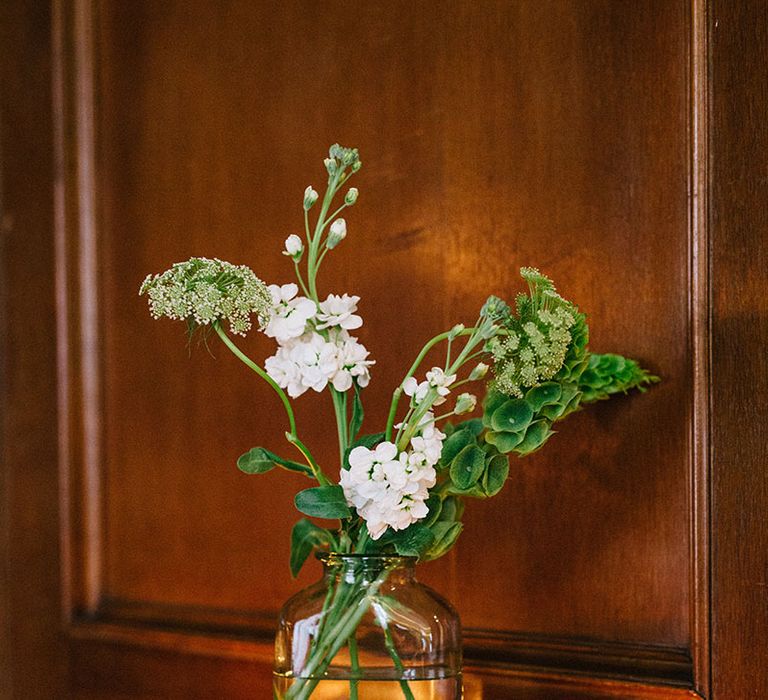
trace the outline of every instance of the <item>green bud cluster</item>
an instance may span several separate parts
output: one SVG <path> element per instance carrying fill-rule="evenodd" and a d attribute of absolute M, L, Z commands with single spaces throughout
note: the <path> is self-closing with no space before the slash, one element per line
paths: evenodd
<path fill-rule="evenodd" d="M 324 162 L 327 170 L 330 176 L 335 175 L 338 171 L 342 171 L 349 167 L 352 172 L 357 172 L 360 168 L 362 164 L 359 159 L 358 149 L 342 147 L 338 144 L 335 144 L 329 148 L 329 156 Z"/>
<path fill-rule="evenodd" d="M 487 347 L 494 360 L 495 388 L 506 395 L 522 398 L 527 388 L 532 388 L 555 377 L 562 367 L 573 340 L 571 330 L 577 323 L 578 312 L 575 306 L 557 294 L 552 281 L 533 268 L 521 268 L 521 276 L 529 283 L 530 295 L 519 295 L 517 299 L 517 317 L 508 312 L 504 321 L 505 332 L 490 340 Z"/>
<path fill-rule="evenodd" d="M 191 330 L 226 318 L 233 333 L 243 335 L 252 327 L 251 316 L 255 314 L 263 327 L 268 321 L 271 313 L 272 299 L 267 286 L 245 265 L 238 266 L 216 259 L 192 258 L 185 262 L 176 263 L 168 270 L 160 274 L 150 275 L 145 279 L 139 291 L 140 295 L 147 294 L 150 311 L 155 319 L 166 316 L 172 319 L 187 321 Z"/>

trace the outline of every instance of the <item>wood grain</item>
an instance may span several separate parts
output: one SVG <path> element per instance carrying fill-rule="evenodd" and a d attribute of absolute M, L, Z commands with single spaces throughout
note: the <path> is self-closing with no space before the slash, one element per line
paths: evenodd
<path fill-rule="evenodd" d="M 11 1 L 0 4 L 0 156 L 0 379 L 2 432 L 0 441 L 2 471 L 0 490 L 0 697 L 42 700 L 64 696 L 66 665 L 61 609 L 59 543 L 56 342 L 53 229 L 54 225 L 54 121 L 52 111 L 53 64 L 50 45 L 52 14 L 49 4 Z"/>
<path fill-rule="evenodd" d="M 714 370 L 712 388 L 712 502 L 713 698 L 762 698 L 768 696 L 768 649 L 763 642 L 768 624 L 768 531 L 765 515 L 768 505 L 768 481 L 765 474 L 768 455 L 768 411 L 762 398 L 768 391 L 768 366 L 765 350 L 768 333 L 768 273 L 768 255 L 765 244 L 768 237 L 768 188 L 765 171 L 768 130 L 764 117 L 768 100 L 768 75 L 757 67 L 768 58 L 768 26 L 764 2 L 731 3 L 714 1 L 710 13 L 711 49 L 711 186 L 710 203 L 712 250 L 712 360 Z"/>
<path fill-rule="evenodd" d="M 760 643 L 766 627 L 765 417 L 759 398 L 766 388 L 764 153 L 768 140 L 762 115 L 768 102 L 764 63 L 768 38 L 760 2 L 466 2 L 285 3 L 75 0 L 34 4 L 11 0 L 0 6 L 2 301 L 2 488 L 0 616 L 0 698 L 261 697 L 269 694 L 270 630 L 279 603 L 318 572 L 291 581 L 286 567 L 292 495 L 305 481 L 279 474 L 248 478 L 234 469 L 235 457 L 257 443 L 281 452 L 279 408 L 222 348 L 187 350 L 181 327 L 151 321 L 136 291 L 144 275 L 196 253 L 249 263 L 269 282 L 289 278 L 280 242 L 300 227 L 300 196 L 308 182 L 321 183 L 323 150 L 336 139 L 361 148 L 360 199 L 321 290 L 361 294 L 362 338 L 376 359 L 366 427 L 382 424 L 388 395 L 423 340 L 459 320 L 470 322 L 488 292 L 513 296 L 519 264 L 538 264 L 590 315 L 593 348 L 637 356 L 665 379 L 645 396 L 618 399 L 570 418 L 544 452 L 515 464 L 505 494 L 490 502 L 471 504 L 461 545 L 451 556 L 423 568 L 423 578 L 458 603 L 465 623 L 472 698 L 758 698 L 768 694 L 768 660 Z M 335 463 L 335 439 L 324 396 L 300 399 L 299 429 L 326 465 Z M 270 342 L 253 336 L 243 346 L 258 359 L 270 353 Z M 72 643 L 67 651 L 61 633 L 61 599 Z M 57 461 L 65 510 L 58 519 Z M 711 694 L 708 617 L 712 617 Z"/>
<path fill-rule="evenodd" d="M 251 264 L 270 282 L 291 273 L 278 248 L 283 236 L 300 225 L 296 204 L 307 179 L 317 182 L 324 145 L 337 139 L 359 145 L 365 164 L 359 183 L 363 193 L 324 289 L 347 289 L 362 296 L 366 325 L 360 333 L 379 363 L 368 396 L 370 427 L 382 423 L 387 395 L 424 339 L 459 320 L 470 323 L 487 293 L 515 294 L 517 265 L 536 262 L 559 281 L 563 291 L 590 312 L 595 347 L 651 360 L 666 382 L 643 399 L 629 398 L 573 418 L 547 452 L 515 467 L 504 497 L 469 508 L 466 534 L 457 554 L 425 574 L 461 605 L 467 626 L 542 632 L 685 646 L 689 639 L 687 476 L 690 468 L 686 416 L 691 400 L 687 347 L 686 41 L 683 5 L 454 3 L 447 14 L 436 5 L 336 5 L 329 15 L 294 2 L 270 12 L 270 35 L 264 34 L 265 9 L 251 4 L 149 4 L 104 4 L 99 27 L 102 304 L 113 322 L 104 327 L 104 384 L 106 512 L 105 592 L 113 597 L 171 604 L 274 610 L 293 585 L 283 565 L 293 512 L 273 504 L 287 501 L 300 482 L 272 474 L 257 482 L 231 469 L 237 455 L 259 441 L 279 450 L 283 423 L 271 400 L 224 352 L 186 354 L 180 328 L 151 322 L 135 291 L 145 271 L 161 270 L 173 260 L 204 253 Z M 324 397 L 301 399 L 300 428 L 326 464 L 335 460 L 332 427 L 321 413 Z M 484 544 L 499 522 L 509 543 L 490 553 Z M 331 52 L 324 37 L 340 31 L 357 38 Z M 269 353 L 269 344 L 254 338 L 245 344 L 257 357 Z M 322 69 L 327 80 L 304 80 Z"/>

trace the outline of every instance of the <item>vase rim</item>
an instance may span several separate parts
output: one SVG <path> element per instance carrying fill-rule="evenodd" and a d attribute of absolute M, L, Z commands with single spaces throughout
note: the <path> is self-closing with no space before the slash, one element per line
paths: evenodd
<path fill-rule="evenodd" d="M 318 560 L 324 563 L 332 562 L 333 560 L 342 561 L 364 561 L 369 560 L 373 562 L 384 562 L 388 561 L 406 564 L 415 564 L 419 557 L 394 554 L 378 554 L 356 553 L 324 552 L 319 552 L 315 555 Z"/>

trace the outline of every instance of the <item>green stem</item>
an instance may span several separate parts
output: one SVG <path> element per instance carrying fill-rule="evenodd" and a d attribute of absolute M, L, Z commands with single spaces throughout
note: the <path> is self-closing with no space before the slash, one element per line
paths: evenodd
<path fill-rule="evenodd" d="M 291 435 L 296 435 L 296 428 L 295 417 L 289 400 L 286 394 L 266 372 L 239 349 L 223 329 L 217 321 L 213 326 L 219 336 L 230 351 L 239 359 L 269 384 L 279 396 L 283 404 L 287 414 L 289 422 Z"/>
<path fill-rule="evenodd" d="M 346 394 L 338 391 L 331 386 L 330 391 L 332 396 L 337 427 L 340 457 L 340 466 L 343 465 L 344 456 L 347 448 L 348 442 L 347 405 Z"/>
<path fill-rule="evenodd" d="M 399 684 L 403 692 L 404 697 L 408 700 L 414 700 L 414 696 L 406 679 L 402 678 L 404 671 L 404 666 L 397 651 L 388 624 L 383 625 L 386 648 L 400 677 Z"/>
<path fill-rule="evenodd" d="M 308 449 L 298 438 L 295 434 L 288 433 L 284 434 L 288 442 L 294 445 L 301 453 L 304 457 L 318 482 L 322 485 L 329 485 L 333 482 L 329 480 L 313 457 Z"/>
<path fill-rule="evenodd" d="M 326 628 L 326 638 L 320 641 L 316 650 L 312 655 L 308 663 L 302 671 L 302 677 L 298 681 L 288 692 L 286 697 L 295 700 L 306 700 L 309 696 L 320 679 L 312 677 L 316 674 L 323 675 L 339 650 L 355 630 L 370 607 L 373 597 L 386 578 L 389 572 L 385 571 L 365 590 L 359 600 L 353 605 L 346 604 L 344 613 L 330 629 Z"/>
<path fill-rule="evenodd" d="M 301 288 L 305 295 L 305 296 L 309 296 L 309 292 L 305 283 L 302 276 L 299 266 L 298 262 L 294 261 L 295 271 L 297 279 Z"/>
<path fill-rule="evenodd" d="M 437 335 L 427 342 L 406 374 L 403 381 L 408 378 L 414 375 L 419 366 L 426 356 L 429 351 L 437 344 L 452 335 L 452 331 L 448 331 Z M 402 383 L 394 390 L 385 431 L 385 441 L 391 441 L 393 426 L 397 410 L 398 402 L 403 392 Z M 457 335 L 470 335 L 476 331 L 475 327 L 465 329 Z"/>
<path fill-rule="evenodd" d="M 349 683 L 350 685 L 350 695 L 349 700 L 358 700 L 358 679 L 360 666 L 359 665 L 358 651 L 354 631 L 348 640 L 348 645 L 350 656 L 350 661 L 352 676 Z"/>

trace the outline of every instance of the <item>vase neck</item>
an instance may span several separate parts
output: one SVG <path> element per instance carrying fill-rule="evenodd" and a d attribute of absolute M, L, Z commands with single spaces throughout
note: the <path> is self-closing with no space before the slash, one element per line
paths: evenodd
<path fill-rule="evenodd" d="M 328 553 L 320 557 L 324 567 L 324 578 L 331 580 L 345 579 L 352 583 L 364 583 L 383 577 L 391 583 L 412 581 L 414 577 L 416 558 L 412 557 L 390 556 L 372 556 L 352 554 Z"/>

